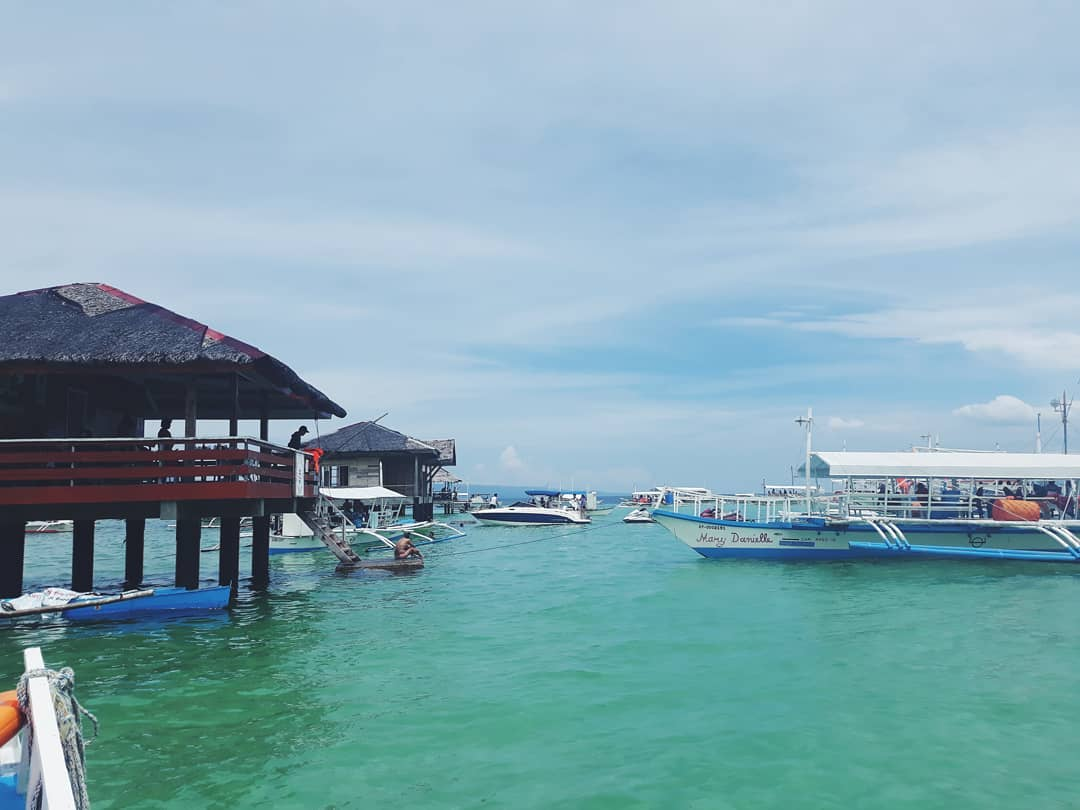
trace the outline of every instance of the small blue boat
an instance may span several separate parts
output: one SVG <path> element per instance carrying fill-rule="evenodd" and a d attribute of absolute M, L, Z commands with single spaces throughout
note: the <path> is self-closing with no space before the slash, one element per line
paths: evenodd
<path fill-rule="evenodd" d="M 0 603 L 0 619 L 15 619 L 53 613 L 58 613 L 70 619 L 79 621 L 124 619 L 151 616 L 168 616 L 185 615 L 225 609 L 229 603 L 232 591 L 230 586 L 215 586 L 191 590 L 173 587 L 137 590 L 111 594 L 81 594 L 62 604 L 42 604 L 38 606 L 21 607 L 16 600 Z"/>

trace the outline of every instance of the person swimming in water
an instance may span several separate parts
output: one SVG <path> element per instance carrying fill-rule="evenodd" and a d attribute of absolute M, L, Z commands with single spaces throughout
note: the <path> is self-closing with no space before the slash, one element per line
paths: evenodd
<path fill-rule="evenodd" d="M 423 556 L 419 551 L 412 543 L 410 533 L 406 531 L 400 539 L 396 543 L 394 549 L 394 556 L 395 560 L 404 560 L 414 557 L 422 560 Z"/>

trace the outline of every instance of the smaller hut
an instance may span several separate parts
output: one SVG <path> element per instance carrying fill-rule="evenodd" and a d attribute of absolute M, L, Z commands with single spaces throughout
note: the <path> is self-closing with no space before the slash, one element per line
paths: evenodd
<path fill-rule="evenodd" d="M 456 465 L 456 445 L 453 439 L 421 441 L 372 421 L 365 421 L 346 426 L 334 432 L 309 441 L 304 446 L 305 450 L 322 449 L 321 470 L 321 485 L 329 487 L 352 487 L 383 486 L 412 499 L 414 519 L 429 520 L 433 518 L 433 479 L 443 468 Z"/>

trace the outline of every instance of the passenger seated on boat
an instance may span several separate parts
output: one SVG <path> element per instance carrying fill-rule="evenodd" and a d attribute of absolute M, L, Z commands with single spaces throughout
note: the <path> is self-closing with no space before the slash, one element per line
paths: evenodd
<path fill-rule="evenodd" d="M 916 518 L 922 518 L 926 517 L 926 510 L 928 499 L 929 490 L 925 483 L 919 482 L 915 488 L 915 495 L 916 509 L 914 509 L 912 515 Z"/>
<path fill-rule="evenodd" d="M 402 560 L 413 557 L 423 560 L 422 555 L 416 547 L 412 544 L 409 532 L 405 532 L 395 545 L 394 550 L 394 558 L 397 560 Z"/>

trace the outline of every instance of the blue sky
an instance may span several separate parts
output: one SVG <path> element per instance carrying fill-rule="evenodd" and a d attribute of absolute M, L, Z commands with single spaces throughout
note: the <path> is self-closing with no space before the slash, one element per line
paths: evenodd
<path fill-rule="evenodd" d="M 793 419 L 812 405 L 819 448 L 903 449 L 933 432 L 945 446 L 1031 450 L 1038 410 L 1047 449 L 1061 448 L 1061 428 L 1047 402 L 1079 384 L 1080 57 L 1074 45 L 1080 10 L 1072 3 L 924 3 L 788 2 L 456 3 L 12 4 L 0 32 L 0 284 L 4 292 L 75 281 L 104 281 L 208 323 L 284 359 L 360 419 L 390 412 L 384 423 L 418 437 L 456 437 L 462 476 L 470 480 L 622 489 L 664 483 L 745 489 L 764 478 L 782 481 L 801 457 L 803 436 Z"/>

